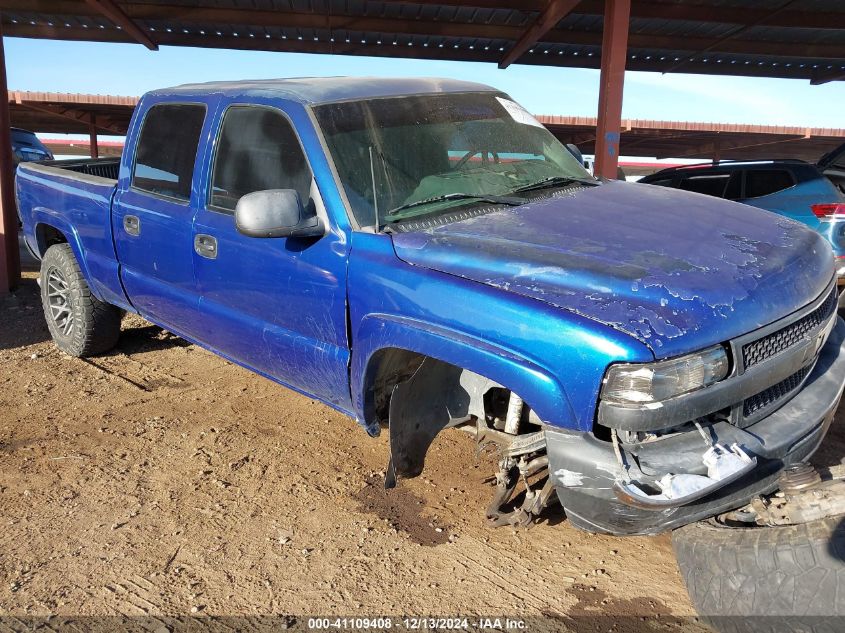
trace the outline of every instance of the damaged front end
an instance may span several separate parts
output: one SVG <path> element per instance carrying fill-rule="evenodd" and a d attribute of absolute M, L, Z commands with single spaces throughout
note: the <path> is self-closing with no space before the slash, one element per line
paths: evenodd
<path fill-rule="evenodd" d="M 698 353 L 650 363 L 610 365 L 604 380 L 594 425 L 591 431 L 575 431 L 547 424 L 514 392 L 482 376 L 432 358 L 414 355 L 383 364 L 384 372 L 377 384 L 394 385 L 375 401 L 380 418 L 389 422 L 391 455 L 385 486 L 421 474 L 428 449 L 439 432 L 451 426 L 474 434 L 478 452 L 493 447 L 498 459 L 494 494 L 486 513 L 491 525 L 528 525 L 558 498 L 570 522 L 587 531 L 615 534 L 654 534 L 738 508 L 755 497 L 775 491 L 783 468 L 812 456 L 827 431 L 845 388 L 845 321 L 836 317 L 837 292 L 832 282 L 824 293 L 801 311 L 765 327 Z"/>
<path fill-rule="evenodd" d="M 621 469 L 621 478 L 614 481 L 614 492 L 619 499 L 629 505 L 646 509 L 658 509 L 683 505 L 702 498 L 739 479 L 754 469 L 757 464 L 756 458 L 749 456 L 742 448 L 735 444 L 728 448 L 720 444 L 712 444 L 705 434 L 709 446 L 702 456 L 702 463 L 707 467 L 706 474 L 685 473 L 667 473 L 655 481 L 656 490 L 650 490 L 642 484 L 632 481 L 626 468 Z"/>
<path fill-rule="evenodd" d="M 617 534 L 653 534 L 737 508 L 755 496 L 773 491 L 783 467 L 806 459 L 815 451 L 831 423 L 845 384 L 845 323 L 836 316 L 837 291 L 832 287 L 800 313 L 729 342 L 723 349 L 730 366 L 723 367 L 712 359 L 701 368 L 687 360 L 683 371 L 653 371 L 665 383 L 675 377 L 693 375 L 701 384 L 696 388 L 665 399 L 636 395 L 644 373 L 630 370 L 617 383 L 636 394 L 626 402 L 613 390 L 604 389 L 593 431 L 584 433 L 545 427 L 551 477 L 571 522 L 585 530 Z"/>

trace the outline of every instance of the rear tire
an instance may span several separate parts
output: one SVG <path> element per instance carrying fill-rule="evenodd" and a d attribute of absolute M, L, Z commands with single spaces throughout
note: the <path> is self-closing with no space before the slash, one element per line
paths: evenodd
<path fill-rule="evenodd" d="M 725 633 L 751 632 L 766 633 L 801 631 L 805 633 L 833 633 L 842 629 L 845 612 L 845 515 L 793 526 L 731 528 L 712 521 L 703 521 L 673 531 L 672 541 L 678 563 L 689 594 L 698 613 L 714 628 Z"/>
<path fill-rule="evenodd" d="M 42 259 L 40 277 L 42 305 L 50 334 L 59 349 L 73 357 L 83 357 L 102 353 L 114 347 L 119 337 L 122 312 L 117 307 L 99 300 L 92 294 L 69 244 L 61 243 L 49 247 Z"/>

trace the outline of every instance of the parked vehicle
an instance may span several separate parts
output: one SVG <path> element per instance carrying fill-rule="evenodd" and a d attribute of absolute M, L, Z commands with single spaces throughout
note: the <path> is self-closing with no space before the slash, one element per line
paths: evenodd
<path fill-rule="evenodd" d="M 837 293 L 831 249 L 819 233 L 746 206 L 667 189 L 593 178 L 545 128 L 506 95 L 486 86 L 455 81 L 333 78 L 197 84 L 150 92 L 136 106 L 122 158 L 22 165 L 16 181 L 27 241 L 41 258 L 41 288 L 46 320 L 57 347 L 76 357 L 105 352 L 118 341 L 122 310 L 131 311 L 278 383 L 307 394 L 356 419 L 373 437 L 387 427 L 391 440 L 386 485 L 421 474 L 427 449 L 441 429 L 457 426 L 474 434 L 480 446 L 498 450 L 497 484 L 487 514 L 492 524 L 525 524 L 557 497 L 574 525 L 590 531 L 617 534 L 653 534 L 733 510 L 776 488 L 780 471 L 814 453 L 831 422 L 845 386 L 845 323 L 836 316 Z"/>
<path fill-rule="evenodd" d="M 839 286 L 845 285 L 845 143 L 839 148 L 826 155 L 815 165 L 798 160 L 728 161 L 715 164 L 691 165 L 666 169 L 642 178 L 641 183 L 670 187 L 736 201 L 774 212 L 807 225 L 822 234 L 832 246 L 836 261 Z"/>
<path fill-rule="evenodd" d="M 23 129 L 11 127 L 11 138 L 13 158 L 13 164 L 15 169 L 20 162 L 34 161 L 52 160 L 54 157 L 47 147 L 38 139 L 34 133 Z M 18 210 L 18 218 L 21 219 Z"/>
<path fill-rule="evenodd" d="M 11 135 L 13 155 L 13 161 L 15 166 L 22 162 L 34 161 L 51 160 L 54 158 L 50 151 L 37 137 L 34 133 L 23 129 L 11 127 Z"/>

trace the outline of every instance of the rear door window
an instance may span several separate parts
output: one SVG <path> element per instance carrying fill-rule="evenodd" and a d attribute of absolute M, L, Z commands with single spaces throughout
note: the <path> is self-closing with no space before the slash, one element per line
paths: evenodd
<path fill-rule="evenodd" d="M 745 198 L 754 198 L 769 195 L 783 190 L 793 186 L 795 183 L 792 175 L 789 171 L 781 169 L 768 169 L 764 170 L 746 170 Z"/>
<path fill-rule="evenodd" d="M 136 150 L 131 185 L 135 189 L 184 202 L 190 199 L 193 172 L 198 148 L 199 139 L 205 116 L 205 106 L 197 104 L 159 104 L 150 108 L 145 116 Z"/>
<path fill-rule="evenodd" d="M 680 183 L 680 189 L 717 197 L 724 197 L 725 192 L 730 179 L 730 174 L 725 173 L 721 174 L 708 174 L 688 176 Z"/>

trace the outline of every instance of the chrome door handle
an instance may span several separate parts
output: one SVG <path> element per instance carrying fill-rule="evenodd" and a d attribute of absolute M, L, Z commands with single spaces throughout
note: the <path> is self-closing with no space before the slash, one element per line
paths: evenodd
<path fill-rule="evenodd" d="M 213 236 L 205 234 L 196 234 L 194 240 L 194 249 L 197 254 L 208 259 L 216 259 L 217 255 L 217 240 Z"/>
<path fill-rule="evenodd" d="M 135 236 L 140 236 L 140 220 L 137 216 L 131 215 L 126 215 L 123 219 L 123 226 L 124 230 L 128 235 Z"/>

